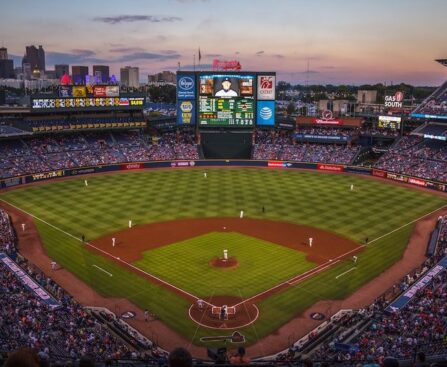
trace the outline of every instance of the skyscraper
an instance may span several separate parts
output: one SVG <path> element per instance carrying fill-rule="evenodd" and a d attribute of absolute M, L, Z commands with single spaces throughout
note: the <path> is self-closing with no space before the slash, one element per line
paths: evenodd
<path fill-rule="evenodd" d="M 0 60 L 4 60 L 8 59 L 7 49 L 3 47 L 1 47 L 0 50 Z"/>
<path fill-rule="evenodd" d="M 64 75 L 67 74 L 68 76 L 69 72 L 69 65 L 67 64 L 56 64 L 55 67 L 56 78 L 59 79 Z"/>
<path fill-rule="evenodd" d="M 85 83 L 85 79 L 88 74 L 89 70 L 88 66 L 72 66 L 72 75 L 73 83 L 76 84 L 84 85 Z"/>
<path fill-rule="evenodd" d="M 29 63 L 32 71 L 37 70 L 41 71 L 45 71 L 45 53 L 43 48 L 40 44 L 38 49 L 33 45 L 26 47 L 26 52 L 24 57 L 22 61 L 22 65 L 26 63 Z"/>
<path fill-rule="evenodd" d="M 100 83 L 108 83 L 109 81 L 109 66 L 105 65 L 93 65 L 93 75 L 95 79 L 95 82 Z"/>
<path fill-rule="evenodd" d="M 126 67 L 120 69 L 120 81 L 121 85 L 128 87 L 138 88 L 139 86 L 139 68 L 137 67 L 126 66 Z"/>

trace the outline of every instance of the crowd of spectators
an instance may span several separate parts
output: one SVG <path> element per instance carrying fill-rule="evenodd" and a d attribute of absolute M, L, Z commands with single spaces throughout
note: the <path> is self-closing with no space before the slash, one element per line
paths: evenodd
<path fill-rule="evenodd" d="M 387 300 L 384 296 L 379 299 L 366 309 L 353 313 L 343 325 L 339 322 L 340 332 L 328 340 L 324 341 L 312 355 L 312 359 L 322 361 L 326 360 L 344 362 L 382 363 L 385 358 L 390 356 L 400 359 L 413 359 L 416 352 L 422 352 L 428 355 L 445 354 L 447 350 L 446 340 L 447 332 L 447 273 L 445 269 L 432 279 L 430 283 L 418 290 L 415 296 L 405 308 L 397 311 L 385 311 L 385 309 L 392 300 L 406 290 L 443 258 L 447 255 L 447 216 L 441 218 L 440 230 L 436 250 L 433 256 L 425 261 L 420 268 L 404 277 L 401 281 L 394 285 L 390 293 L 395 296 Z M 337 343 L 344 343 L 344 336 L 351 335 L 362 322 L 366 327 L 349 342 L 351 351 L 342 351 L 337 347 Z M 359 318 L 363 321 L 358 324 Z"/>
<path fill-rule="evenodd" d="M 447 115 L 447 82 L 446 82 L 440 87 L 417 108 L 412 112 L 416 114 L 437 115 L 443 115 L 443 116 Z"/>
<path fill-rule="evenodd" d="M 56 309 L 50 308 L 27 289 L 19 279 L 4 263 L 0 261 L 0 351 L 13 351 L 20 348 L 27 347 L 37 350 L 39 358 L 43 360 L 55 359 L 75 361 L 85 355 L 93 356 L 97 360 L 104 361 L 108 359 L 142 359 L 153 358 L 160 352 L 156 346 L 146 344 L 146 350 L 138 352 L 120 339 L 110 333 L 107 328 L 77 302 L 56 283 L 22 257 L 16 253 L 15 242 L 15 234 L 8 215 L 5 211 L 0 209 L 0 251 L 7 254 L 42 287 L 58 300 L 61 306 Z"/>
<path fill-rule="evenodd" d="M 375 167 L 381 169 L 412 176 L 444 182 L 447 181 L 447 147 L 444 142 L 425 140 L 421 137 L 417 136 L 405 136 L 399 140 L 376 162 Z"/>
<path fill-rule="evenodd" d="M 257 131 L 255 137 L 255 144 L 253 148 L 253 159 L 282 160 L 290 160 L 304 162 L 317 163 L 347 164 L 351 163 L 359 151 L 359 146 L 352 146 L 345 144 L 328 144 L 306 143 L 301 143 L 294 141 L 293 136 L 294 132 L 276 131 Z"/>
<path fill-rule="evenodd" d="M 197 146 L 194 142 L 194 135 L 190 130 L 179 131 L 163 134 L 157 139 L 149 139 L 137 131 L 115 132 L 87 132 L 76 134 L 68 134 L 48 135 L 34 138 L 0 141 L 0 178 L 4 178 L 40 172 L 69 168 L 73 168 L 106 164 L 160 160 L 185 159 L 199 159 Z"/>
<path fill-rule="evenodd" d="M 75 116 L 71 117 L 61 116 L 50 119 L 42 119 L 30 118 L 23 121 L 30 129 L 58 126 L 62 127 L 62 129 L 70 129 L 74 125 L 93 125 L 92 128 L 98 127 L 103 124 L 131 123 L 144 121 L 143 116 L 115 116 L 97 116 L 91 117 L 79 116 Z"/>
<path fill-rule="evenodd" d="M 355 135 L 358 131 L 358 129 L 348 128 L 350 129 L 335 127 L 315 126 L 297 126 L 295 132 L 301 134 L 305 134 L 325 136 L 343 136 L 347 137 Z"/>

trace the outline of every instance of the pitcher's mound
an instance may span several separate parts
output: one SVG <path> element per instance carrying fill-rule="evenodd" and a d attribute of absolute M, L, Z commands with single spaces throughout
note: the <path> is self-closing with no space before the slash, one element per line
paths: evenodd
<path fill-rule="evenodd" d="M 223 268 L 234 268 L 238 266 L 239 264 L 236 258 L 237 257 L 230 257 L 227 259 L 222 258 L 218 257 L 215 257 L 209 262 L 210 266 L 214 267 Z"/>

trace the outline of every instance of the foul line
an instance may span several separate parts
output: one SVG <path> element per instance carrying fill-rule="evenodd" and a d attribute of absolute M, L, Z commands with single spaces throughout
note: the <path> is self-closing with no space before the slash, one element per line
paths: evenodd
<path fill-rule="evenodd" d="M 92 266 L 100 270 L 101 271 L 102 271 L 107 274 L 111 277 L 113 276 L 111 273 L 98 266 L 94 264 Z"/>
<path fill-rule="evenodd" d="M 426 214 L 407 223 L 391 231 L 372 240 L 367 243 L 369 244 L 374 243 L 374 242 L 379 240 L 399 230 L 424 218 L 434 213 L 447 207 L 447 204 Z"/>
<path fill-rule="evenodd" d="M 350 272 L 351 272 L 351 271 L 356 269 L 356 267 L 354 267 L 342 273 L 335 277 L 335 279 L 337 279 L 346 274 Z"/>

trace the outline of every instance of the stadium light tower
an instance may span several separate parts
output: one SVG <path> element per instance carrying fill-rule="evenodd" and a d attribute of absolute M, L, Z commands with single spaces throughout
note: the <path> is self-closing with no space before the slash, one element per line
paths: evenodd
<path fill-rule="evenodd" d="M 447 59 L 436 59 L 435 61 L 441 64 L 442 65 L 447 67 Z"/>

